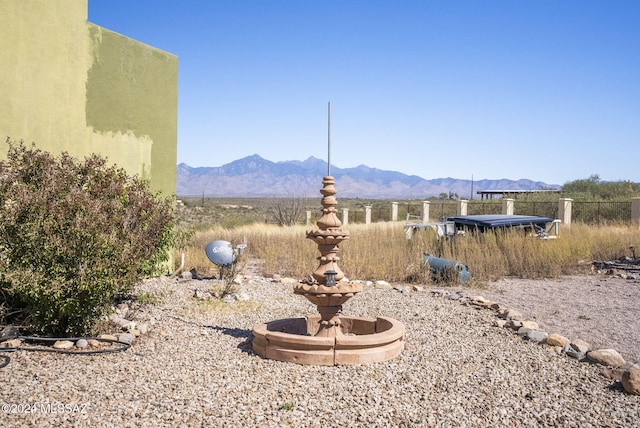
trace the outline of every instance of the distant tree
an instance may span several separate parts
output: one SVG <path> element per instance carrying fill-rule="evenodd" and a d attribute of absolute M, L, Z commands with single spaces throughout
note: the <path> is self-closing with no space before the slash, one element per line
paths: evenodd
<path fill-rule="evenodd" d="M 563 195 L 567 196 L 587 198 L 610 199 L 627 199 L 636 196 L 640 196 L 640 183 L 631 182 L 630 180 L 606 182 L 601 180 L 598 174 L 592 174 L 589 178 L 576 180 L 565 183 L 562 188 Z"/>
<path fill-rule="evenodd" d="M 448 192 L 444 192 L 440 193 L 438 199 L 443 200 L 455 200 L 459 199 L 459 195 L 450 191 L 447 193 Z"/>
<path fill-rule="evenodd" d="M 274 222 L 280 226 L 291 226 L 296 224 L 301 221 L 302 215 L 304 211 L 304 207 L 303 198 L 300 197 L 293 194 L 288 194 L 288 195 L 281 197 L 270 198 L 268 209 L 270 215 Z"/>

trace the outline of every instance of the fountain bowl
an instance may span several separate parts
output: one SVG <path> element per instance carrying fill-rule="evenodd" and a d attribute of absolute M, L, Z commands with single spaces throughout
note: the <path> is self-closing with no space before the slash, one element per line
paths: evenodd
<path fill-rule="evenodd" d="M 404 348 L 406 331 L 404 325 L 395 319 L 380 316 L 375 319 L 341 316 L 337 334 L 331 337 L 322 337 L 316 336 L 320 328 L 321 317 L 317 315 L 308 315 L 303 318 L 287 318 L 254 325 L 252 346 L 253 350 L 263 358 L 308 365 L 349 365 L 364 364 L 387 361 L 399 355 Z"/>

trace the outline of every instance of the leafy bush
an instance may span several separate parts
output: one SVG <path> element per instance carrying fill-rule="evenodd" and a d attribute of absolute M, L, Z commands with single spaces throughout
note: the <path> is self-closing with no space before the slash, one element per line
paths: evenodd
<path fill-rule="evenodd" d="M 7 138 L 8 150 L 7 161 L 0 161 L 0 291 L 11 308 L 24 310 L 33 328 L 39 332 L 58 335 L 85 335 L 98 319 L 104 314 L 115 297 L 131 293 L 135 283 L 144 277 L 155 273 L 161 263 L 167 260 L 173 237 L 174 216 L 171 201 L 152 194 L 145 182 L 114 166 L 108 166 L 104 158 L 95 154 L 80 161 L 65 153 L 57 157 L 32 147 L 28 149 L 21 140 L 18 145 Z"/>
<path fill-rule="evenodd" d="M 626 200 L 640 195 L 640 183 L 632 182 L 628 180 L 610 181 L 602 181 L 598 174 L 592 174 L 589 178 L 576 180 L 565 183 L 562 188 L 563 197 L 571 197 L 577 200 Z"/>

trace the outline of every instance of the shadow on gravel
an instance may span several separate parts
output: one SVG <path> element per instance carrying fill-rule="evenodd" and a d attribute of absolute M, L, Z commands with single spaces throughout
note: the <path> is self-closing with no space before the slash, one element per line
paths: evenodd
<path fill-rule="evenodd" d="M 614 392 L 625 393 L 624 387 L 623 386 L 621 382 L 616 380 L 611 384 L 608 386 L 607 387 L 608 390 Z"/>
<path fill-rule="evenodd" d="M 251 330 L 236 328 L 230 328 L 226 327 L 205 325 L 203 327 L 218 331 L 224 334 L 232 337 L 238 339 L 245 339 L 238 344 L 237 348 L 246 353 L 251 354 L 255 354 L 252 348 L 252 343 L 253 335 Z"/>

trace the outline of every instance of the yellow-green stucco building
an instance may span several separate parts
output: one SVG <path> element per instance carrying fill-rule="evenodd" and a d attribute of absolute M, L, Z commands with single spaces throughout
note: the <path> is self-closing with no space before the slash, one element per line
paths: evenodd
<path fill-rule="evenodd" d="M 9 137 L 15 141 L 34 142 L 39 149 L 54 153 L 66 152 L 80 159 L 91 153 L 98 153 L 131 174 L 149 180 L 152 191 L 161 191 L 166 197 L 175 194 L 177 147 L 177 84 L 178 60 L 176 56 L 88 22 L 88 0 L 0 0 L 0 140 L 0 158 L 6 158 L 7 145 L 3 142 Z"/>

